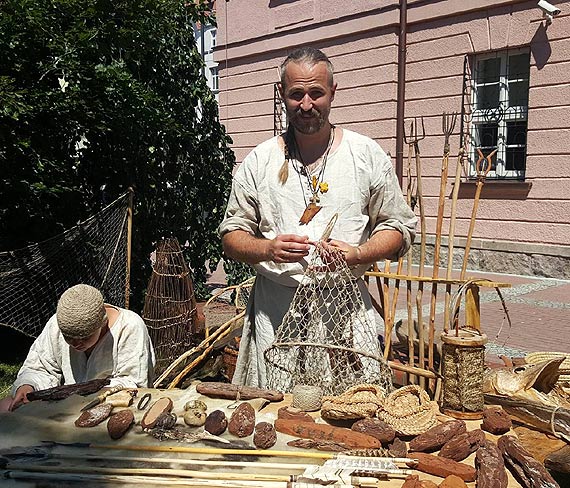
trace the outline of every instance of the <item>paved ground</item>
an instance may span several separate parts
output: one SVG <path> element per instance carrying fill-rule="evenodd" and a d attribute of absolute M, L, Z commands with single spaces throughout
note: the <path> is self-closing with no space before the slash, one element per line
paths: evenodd
<path fill-rule="evenodd" d="M 473 272 L 467 271 L 467 278 L 483 278 L 493 281 L 512 284 L 510 288 L 502 288 L 501 293 L 504 299 L 512 325 L 510 328 L 497 291 L 492 288 L 480 288 L 481 330 L 490 338 L 486 350 L 488 362 L 496 363 L 498 354 L 513 357 L 525 356 L 527 352 L 544 351 L 570 353 L 570 281 L 526 276 Z M 441 288 L 438 292 L 435 321 L 437 337 L 443 326 L 444 292 Z M 396 321 L 407 318 L 405 291 L 405 285 L 401 285 L 396 316 Z M 424 320 L 429 317 L 431 285 L 426 283 L 422 300 Z M 218 271 L 211 277 L 210 282 L 223 284 L 224 274 Z M 371 282 L 371 294 L 378 296 L 374 278 Z M 423 274 L 430 277 L 432 270 L 427 266 Z"/>
<path fill-rule="evenodd" d="M 570 281 L 524 276 L 467 271 L 466 277 L 486 279 L 492 281 L 510 284 L 511 288 L 500 288 L 511 322 L 510 326 L 499 296 L 494 288 L 480 288 L 481 329 L 488 337 L 489 341 L 486 347 L 487 361 L 496 363 L 498 354 L 513 357 L 525 356 L 529 352 L 544 351 L 570 353 L 570 339 L 567 331 L 570 327 Z M 444 288 L 438 288 L 435 321 L 437 338 L 443 327 L 444 301 L 445 301 Z M 431 285 L 426 283 L 423 294 L 423 311 L 424 321 L 429 317 L 430 305 Z M 396 316 L 396 320 L 407 320 L 406 301 L 405 297 L 399 297 Z M 430 267 L 426 267 L 424 274 L 429 277 L 432 271 Z M 372 286 L 370 291 L 374 294 L 377 290 L 376 286 Z"/>

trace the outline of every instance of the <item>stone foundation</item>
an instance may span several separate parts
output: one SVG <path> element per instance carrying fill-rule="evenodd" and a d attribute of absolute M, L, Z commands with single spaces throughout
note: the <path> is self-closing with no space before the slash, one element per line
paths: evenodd
<path fill-rule="evenodd" d="M 499 273 L 541 277 L 570 280 L 570 247 L 552 246 L 543 246 L 504 242 L 472 241 L 467 269 L 493 273 Z M 464 251 L 464 242 L 456 242 L 454 249 L 453 269 L 460 270 L 462 266 Z M 444 240 L 440 252 L 439 267 L 439 276 L 444 278 L 447 267 L 448 253 L 447 244 Z M 434 247 L 433 236 L 428 236 L 426 244 L 426 265 L 431 266 L 433 262 Z M 418 261 L 420 253 L 420 245 L 416 242 L 413 249 L 414 264 Z"/>

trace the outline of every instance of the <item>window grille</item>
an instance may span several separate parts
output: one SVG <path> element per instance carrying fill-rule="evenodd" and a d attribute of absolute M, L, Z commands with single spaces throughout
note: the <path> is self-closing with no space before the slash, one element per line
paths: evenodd
<path fill-rule="evenodd" d="M 278 135 L 285 131 L 287 126 L 287 122 L 286 111 L 284 103 L 279 92 L 278 85 L 276 82 L 274 85 L 274 135 Z"/>
<path fill-rule="evenodd" d="M 464 67 L 464 81 L 462 105 L 462 144 L 468 159 L 468 176 L 472 177 L 476 176 L 476 163 L 479 156 L 476 149 L 480 149 L 485 156 L 497 149 L 492 159 L 492 167 L 487 178 L 524 180 L 526 163 L 528 103 L 530 63 L 530 54 L 527 48 L 475 55 L 466 57 Z"/>

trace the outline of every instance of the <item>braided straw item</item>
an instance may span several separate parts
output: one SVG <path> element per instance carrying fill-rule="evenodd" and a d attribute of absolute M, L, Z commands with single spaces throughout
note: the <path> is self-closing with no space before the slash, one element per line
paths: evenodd
<path fill-rule="evenodd" d="M 336 420 L 347 419 L 358 419 L 376 416 L 378 410 L 382 408 L 386 396 L 386 392 L 381 386 L 370 384 L 360 384 L 350 388 L 345 392 L 338 396 L 328 396 L 323 398 L 323 403 L 321 409 L 321 415 L 323 418 Z"/>
<path fill-rule="evenodd" d="M 437 423 L 436 416 L 436 412 L 438 408 L 436 403 L 431 401 L 426 391 L 416 385 L 407 385 L 390 393 L 384 402 L 384 408 L 378 411 L 378 417 L 393 427 L 399 434 L 406 435 L 418 435 L 427 431 Z"/>
<path fill-rule="evenodd" d="M 566 375 L 570 374 L 570 354 L 566 353 L 556 352 L 531 352 L 526 355 L 525 358 L 526 363 L 531 364 L 536 364 L 545 361 L 557 358 L 563 357 L 565 358 L 559 367 L 560 373 Z"/>

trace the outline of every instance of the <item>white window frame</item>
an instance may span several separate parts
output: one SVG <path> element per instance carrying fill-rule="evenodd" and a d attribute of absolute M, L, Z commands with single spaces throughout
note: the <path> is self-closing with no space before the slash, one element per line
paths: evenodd
<path fill-rule="evenodd" d="M 485 54 L 478 54 L 471 57 L 471 72 L 474 73 L 478 62 L 488 59 L 500 59 L 499 81 L 487 83 L 478 83 L 476 74 L 471 77 L 471 116 L 470 139 L 472 143 L 469 152 L 469 177 L 477 177 L 476 163 L 480 156 L 476 148 L 480 147 L 485 157 L 494 150 L 498 149 L 496 155 L 492 157 L 495 168 L 488 173 L 487 178 L 524 180 L 525 170 L 506 170 L 507 142 L 507 122 L 528 122 L 528 95 L 526 105 L 509 107 L 509 82 L 519 82 L 524 79 L 508 80 L 508 62 L 509 56 L 525 53 L 529 53 L 529 48 L 519 48 Z M 478 89 L 482 86 L 486 86 L 499 84 L 499 105 L 495 108 L 478 109 Z M 486 123 L 494 123 L 498 124 L 497 145 L 493 147 L 480 145 L 477 128 Z M 526 152 L 526 143 L 524 144 L 509 144 L 508 148 L 519 147 L 524 147 Z"/>
<path fill-rule="evenodd" d="M 209 68 L 210 70 L 211 87 L 212 91 L 216 94 L 219 93 L 219 74 L 217 65 Z"/>
<path fill-rule="evenodd" d="M 217 30 L 216 28 L 212 28 L 210 31 L 210 38 L 209 53 L 213 52 L 214 49 L 216 45 Z"/>

